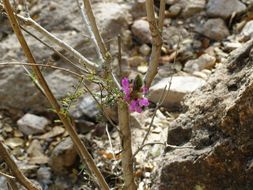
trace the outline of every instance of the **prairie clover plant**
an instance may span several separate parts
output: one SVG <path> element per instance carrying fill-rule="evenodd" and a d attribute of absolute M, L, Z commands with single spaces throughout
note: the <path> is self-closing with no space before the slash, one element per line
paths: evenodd
<path fill-rule="evenodd" d="M 129 106 L 129 110 L 132 112 L 136 112 L 141 113 L 145 107 L 146 107 L 150 104 L 149 103 L 148 99 L 143 96 L 146 95 L 148 91 L 148 89 L 144 86 L 143 85 L 141 77 L 138 74 L 132 83 L 131 83 L 127 77 L 124 77 L 121 82 L 123 93 L 124 91 L 124 99 L 128 102 Z"/>

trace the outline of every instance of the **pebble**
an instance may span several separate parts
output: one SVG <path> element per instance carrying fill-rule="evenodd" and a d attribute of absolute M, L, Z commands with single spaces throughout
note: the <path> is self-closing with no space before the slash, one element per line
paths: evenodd
<path fill-rule="evenodd" d="M 50 122 L 47 118 L 39 116 L 33 114 L 27 113 L 21 118 L 17 121 L 17 125 L 18 125 L 20 131 L 27 135 L 31 135 L 43 133 L 44 132 L 46 127 Z"/>
<path fill-rule="evenodd" d="M 203 34 L 205 36 L 213 40 L 217 40 L 218 41 L 222 40 L 230 34 L 228 29 L 224 21 L 225 20 L 223 20 L 219 18 L 214 18 L 216 19 L 211 19 L 207 20 L 207 21 L 199 30 L 199 32 Z"/>
<path fill-rule="evenodd" d="M 131 28 L 134 35 L 140 42 L 150 44 L 152 40 L 152 37 L 149 29 L 149 25 L 148 21 L 140 19 L 141 20 L 138 20 L 134 21 L 134 22 Z"/>
<path fill-rule="evenodd" d="M 215 57 L 211 56 L 208 54 L 204 54 L 199 57 L 199 58 L 192 60 L 187 61 L 184 68 L 184 71 L 192 73 L 192 72 L 196 71 L 200 71 L 204 69 L 209 69 L 213 67 L 214 67 L 216 59 Z"/>

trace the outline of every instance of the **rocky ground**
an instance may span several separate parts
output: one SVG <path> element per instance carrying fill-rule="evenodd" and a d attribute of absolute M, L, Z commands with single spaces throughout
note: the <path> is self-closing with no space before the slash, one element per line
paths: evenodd
<path fill-rule="evenodd" d="M 171 86 L 161 106 L 156 113 L 152 129 L 146 143 L 151 143 L 135 156 L 136 177 L 140 189 L 184 189 L 208 189 L 239 189 L 246 190 L 253 189 L 252 139 L 252 85 L 251 42 L 245 43 L 253 37 L 252 5 L 253 1 L 249 0 L 166 0 L 166 17 L 164 22 L 162 55 L 159 62 L 159 72 L 149 93 L 148 97 L 152 104 L 141 114 L 131 113 L 131 126 L 133 134 L 133 150 L 137 150 L 143 139 L 151 122 L 154 111 L 165 86 L 171 82 Z M 85 168 L 80 162 L 66 131 L 49 108 L 47 101 L 34 86 L 21 66 L 0 66 L 0 138 L 10 149 L 18 164 L 29 178 L 39 182 L 42 188 L 52 190 L 74 189 L 78 190 L 95 188 L 93 179 Z M 133 78 L 138 74 L 144 75 L 147 69 L 151 46 L 151 35 L 146 17 L 144 0 L 128 1 L 118 0 L 109 0 L 99 1 L 93 0 L 93 7 L 99 27 L 114 58 L 112 65 L 115 73 L 119 73 L 118 56 L 117 35 L 121 34 L 123 51 L 121 69 L 123 75 Z M 120 143 L 118 132 L 105 122 L 91 96 L 84 94 L 70 111 L 76 123 L 76 129 L 89 149 L 107 180 L 114 189 L 120 189 L 122 182 L 119 157 Z M 69 1 L 29 0 L 29 10 L 31 17 L 48 30 L 94 61 L 98 60 L 75 3 Z M 0 62 L 14 61 L 25 62 L 25 59 L 5 16 L 0 14 Z M 43 72 L 57 98 L 61 100 L 73 91 L 78 82 L 77 78 L 58 70 L 43 69 Z M 48 63 L 71 68 L 66 62 L 27 33 L 26 38 L 37 60 L 41 63 Z M 0 189 L 7 189 L 5 178 L 0 177 Z M 24 6 L 17 6 L 17 12 L 24 13 Z M 95 86 L 87 82 L 90 88 L 97 90 Z M 114 111 L 109 115 L 116 121 Z M 30 31 L 39 36 L 35 31 L 28 27 Z M 65 53 L 60 47 L 56 47 L 60 52 Z M 154 2 L 159 8 L 159 0 Z M 230 54 L 235 49 L 236 53 Z"/>

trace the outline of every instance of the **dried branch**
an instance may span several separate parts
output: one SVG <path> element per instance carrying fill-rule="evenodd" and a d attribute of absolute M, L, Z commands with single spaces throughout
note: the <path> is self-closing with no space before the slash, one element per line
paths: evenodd
<path fill-rule="evenodd" d="M 89 25 L 91 26 L 91 29 L 95 37 L 95 39 L 102 55 L 105 61 L 110 61 L 111 57 L 109 53 L 108 55 L 108 51 L 104 42 L 98 29 L 95 18 L 94 13 L 93 13 L 91 5 L 90 0 L 83 0 L 83 3 L 85 8 L 85 12 L 88 18 Z"/>
<path fill-rule="evenodd" d="M 90 74 L 90 72 L 85 69 L 74 63 L 64 55 L 53 47 L 51 46 L 50 45 L 39 38 L 24 28 L 25 27 L 20 26 L 22 30 L 23 30 L 38 41 L 50 49 L 59 56 L 72 65 L 79 70 L 85 73 Z"/>
<path fill-rule="evenodd" d="M 11 156 L 1 141 L 0 142 L 0 155 L 1 157 L 5 162 L 8 166 L 12 173 L 18 181 L 21 184 L 29 190 L 39 190 L 39 188 L 38 188 L 27 178 L 24 175 L 20 170 L 14 161 L 11 157 Z"/>
<path fill-rule="evenodd" d="M 37 22 L 30 18 L 26 18 L 20 15 L 17 15 L 17 18 L 22 21 L 26 24 L 31 26 L 32 27 L 41 34 L 45 37 L 51 42 L 57 45 L 67 51 L 70 55 L 74 57 L 78 60 L 80 64 L 82 64 L 87 67 L 96 71 L 98 67 L 97 65 L 86 58 L 73 48 L 63 41 L 58 38 L 54 35 L 38 24 Z"/>
<path fill-rule="evenodd" d="M 132 152 L 131 135 L 131 131 L 129 125 L 129 111 L 127 103 L 123 100 L 119 100 L 118 105 L 118 110 L 119 126 L 121 133 L 120 135 L 121 139 L 122 147 L 123 149 L 121 154 L 122 156 L 122 165 L 123 173 L 124 185 L 123 189 L 126 190 L 135 190 L 137 189 L 136 185 L 134 181 L 133 168 L 133 159 Z"/>
<path fill-rule="evenodd" d="M 95 37 L 94 33 L 93 33 L 91 28 L 89 24 L 83 7 L 81 7 L 79 0 L 76 0 L 79 10 L 81 14 L 81 16 L 85 26 L 86 26 L 87 30 L 88 30 L 89 36 L 94 44 L 99 58 L 101 62 L 103 62 L 103 58 L 101 53 L 100 50 L 100 49 L 96 40 Z"/>
<path fill-rule="evenodd" d="M 63 114 L 61 110 L 61 108 L 49 87 L 42 74 L 40 71 L 39 67 L 35 65 L 36 66 L 32 66 L 33 71 L 39 83 L 43 89 L 47 98 L 51 105 L 55 110 L 69 134 L 72 140 L 74 145 L 82 160 L 86 163 L 90 170 L 96 177 L 101 188 L 101 189 L 105 190 L 109 190 L 109 188 L 104 178 L 99 170 L 96 165 L 92 157 L 89 153 L 87 149 L 81 140 L 78 136 L 77 132 L 74 129 L 69 118 L 68 114 Z M 30 50 L 22 33 L 18 23 L 12 10 L 9 0 L 3 0 L 4 6 L 6 11 L 12 27 L 21 45 L 28 60 L 28 62 L 36 64 L 36 62 Z"/>
<path fill-rule="evenodd" d="M 3 176 L 9 179 L 15 179 L 15 177 L 8 174 L 4 173 L 0 171 L 0 176 Z"/>
<path fill-rule="evenodd" d="M 158 72 L 158 67 L 162 44 L 162 39 L 161 35 L 163 22 L 164 18 L 164 13 L 165 5 L 164 0 L 161 0 L 160 7 L 160 11 L 159 24 L 157 24 L 157 21 L 155 17 L 154 5 L 154 1 L 152 0 L 146 0 L 146 4 L 147 18 L 149 23 L 149 27 L 151 32 L 152 38 L 152 49 L 150 61 L 147 73 L 146 74 L 144 79 L 145 85 L 148 89 L 150 87 L 152 82 L 154 78 Z"/>

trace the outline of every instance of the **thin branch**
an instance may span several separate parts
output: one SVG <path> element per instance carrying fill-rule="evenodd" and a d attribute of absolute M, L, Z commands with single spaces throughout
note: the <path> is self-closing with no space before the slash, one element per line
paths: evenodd
<path fill-rule="evenodd" d="M 11 156 L 7 150 L 6 148 L 0 140 L 0 152 L 1 158 L 5 161 L 12 173 L 16 178 L 19 182 L 21 184 L 29 190 L 39 190 L 39 188 L 38 188 L 27 178 L 26 177 L 20 170 L 17 165 L 11 157 Z"/>
<path fill-rule="evenodd" d="M 120 80 L 122 76 L 122 54 L 121 50 L 122 52 L 121 47 L 121 35 L 118 35 L 118 60 L 119 72 L 119 76 Z"/>
<path fill-rule="evenodd" d="M 119 130 L 117 126 L 115 125 L 111 119 L 104 110 L 103 106 L 97 99 L 94 95 L 93 93 L 84 82 L 83 84 L 84 86 L 87 91 L 92 97 L 95 101 L 103 114 L 112 126 L 113 126 L 118 130 Z"/>
<path fill-rule="evenodd" d="M 138 148 L 134 154 L 134 157 L 141 151 L 144 146 L 143 146 L 145 142 L 146 141 L 148 136 L 150 133 L 157 111 L 164 101 L 166 97 L 168 94 L 169 90 L 171 86 L 172 76 L 171 77 L 169 82 L 169 86 L 167 91 L 167 84 L 164 88 L 161 96 L 160 97 L 158 102 L 155 108 L 154 113 L 153 112 L 152 118 L 147 131 L 144 137 L 140 147 L 138 147 Z"/>
<path fill-rule="evenodd" d="M 146 4 L 147 18 L 149 23 L 149 27 L 151 32 L 152 38 L 152 49 L 150 61 L 149 65 L 148 70 L 144 78 L 145 85 L 148 89 L 150 87 L 152 82 L 154 78 L 158 72 L 158 67 L 162 44 L 161 31 L 160 26 L 162 29 L 162 25 L 164 17 L 164 16 L 162 12 L 165 8 L 164 9 L 165 3 L 161 1 L 159 26 L 158 27 L 157 21 L 155 17 L 154 5 L 154 1 L 152 0 L 146 0 Z"/>
<path fill-rule="evenodd" d="M 33 28 L 45 37 L 51 42 L 57 45 L 67 51 L 69 54 L 77 59 L 78 59 L 79 63 L 84 65 L 91 69 L 97 70 L 97 65 L 86 58 L 73 48 L 63 41 L 58 38 L 54 35 L 38 24 L 37 22 L 30 18 L 26 18 L 20 15 L 17 15 L 18 19 L 22 20 L 20 21 L 26 22 L 24 23 L 33 27 Z"/>
<path fill-rule="evenodd" d="M 0 171 L 0 176 L 3 176 L 10 179 L 15 179 L 15 177 L 8 174 L 6 174 Z"/>
<path fill-rule="evenodd" d="M 55 52 L 53 53 L 55 53 L 66 61 L 75 67 L 79 70 L 83 72 L 89 74 L 87 73 L 91 73 L 90 72 L 86 70 L 83 68 L 82 68 L 74 63 L 69 59 L 53 47 L 51 46 L 47 43 L 42 40 L 27 30 L 23 27 L 21 25 L 21 29 L 23 30 L 31 36 L 47 47 L 53 51 Z"/>
<path fill-rule="evenodd" d="M 67 73 L 69 73 L 79 78 L 83 78 L 85 76 L 83 75 L 82 75 L 68 69 L 52 65 L 50 65 L 30 63 L 14 62 L 2 62 L 1 61 L 0 66 L 13 66 L 17 65 L 32 66 L 36 66 L 45 67 L 49 68 L 63 71 Z"/>
<path fill-rule="evenodd" d="M 82 19 L 88 31 L 90 39 L 91 39 L 95 46 L 95 48 L 97 52 L 98 56 L 101 62 L 102 61 L 103 63 L 103 58 L 99 48 L 98 45 L 97 41 L 96 41 L 94 33 L 93 33 L 91 28 L 88 22 L 86 15 L 84 11 L 84 8 L 81 7 L 79 0 L 76 0 L 79 10 L 81 14 Z"/>
<path fill-rule="evenodd" d="M 165 14 L 165 7 L 166 3 L 165 0 L 160 0 L 160 4 L 159 15 L 158 27 L 160 31 L 161 35 L 162 33 L 163 25 Z"/>
<path fill-rule="evenodd" d="M 114 160 L 116 160 L 115 154 L 113 149 L 111 137 L 108 129 L 108 125 L 106 123 L 106 131 L 108 138 L 110 146 L 113 156 Z"/>
<path fill-rule="evenodd" d="M 91 172 L 95 175 L 100 186 L 102 190 L 109 190 L 109 187 L 101 173 L 97 167 L 92 157 L 74 129 L 69 118 L 70 118 L 68 114 L 63 114 L 60 106 L 55 97 L 52 93 L 38 66 L 37 67 L 36 65 L 32 67 L 33 71 L 36 76 L 39 83 L 42 87 L 45 93 L 47 98 L 50 103 L 65 127 L 69 134 L 74 144 L 76 149 L 84 163 L 86 163 Z M 28 62 L 36 64 L 36 62 L 24 37 L 14 14 L 11 7 L 9 0 L 3 0 L 5 9 L 6 11 L 12 27 L 19 41 L 26 56 L 28 60 Z"/>
<path fill-rule="evenodd" d="M 92 9 L 90 0 L 83 0 L 83 3 L 85 8 L 85 12 L 88 18 L 89 26 L 90 24 L 93 33 L 95 37 L 97 43 L 99 47 L 101 53 L 105 61 L 107 61 L 108 58 L 110 58 L 108 54 L 108 51 L 104 42 L 99 31 L 97 26 L 95 17 L 93 12 Z"/>

